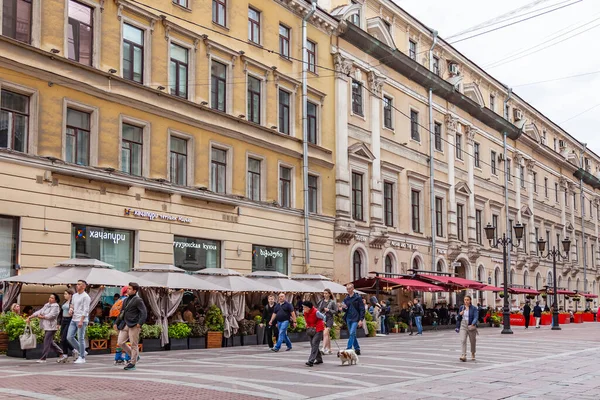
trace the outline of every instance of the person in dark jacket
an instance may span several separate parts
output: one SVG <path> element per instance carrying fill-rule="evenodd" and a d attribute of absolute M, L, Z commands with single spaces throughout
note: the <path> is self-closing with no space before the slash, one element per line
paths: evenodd
<path fill-rule="evenodd" d="M 350 283 L 346 285 L 348 294 L 344 300 L 342 306 L 346 310 L 345 317 L 349 332 L 349 338 L 347 346 L 347 349 L 354 349 L 357 355 L 360 355 L 360 347 L 356 335 L 357 328 L 362 328 L 363 321 L 365 317 L 365 308 L 361 296 L 354 292 L 354 284 Z"/>
<path fill-rule="evenodd" d="M 264 306 L 263 317 L 263 321 L 266 325 L 265 333 L 267 337 L 267 343 L 270 349 L 274 348 L 273 337 L 278 337 L 279 335 L 278 329 L 276 325 L 270 325 L 269 322 L 273 316 L 275 305 L 275 296 L 272 294 L 268 296 L 268 303 Z"/>
<path fill-rule="evenodd" d="M 456 327 L 456 332 L 460 334 L 462 350 L 460 360 L 466 363 L 467 336 L 470 340 L 470 345 L 473 362 L 475 359 L 476 347 L 477 325 L 479 317 L 478 314 L 478 308 L 472 305 L 472 301 L 471 296 L 467 295 L 464 298 L 464 305 L 459 308 Z"/>
<path fill-rule="evenodd" d="M 534 306 L 533 311 L 533 315 L 535 319 L 536 323 L 536 328 L 540 328 L 540 322 L 542 313 L 542 309 L 539 304 L 539 300 L 537 303 L 536 301 L 536 306 Z"/>
<path fill-rule="evenodd" d="M 127 298 L 124 300 L 121 312 L 115 323 L 114 328 L 119 331 L 118 340 L 118 347 L 121 347 L 131 358 L 130 362 L 124 368 L 124 370 L 135 370 L 137 362 L 139 358 L 138 353 L 138 346 L 141 327 L 147 319 L 147 310 L 143 300 L 138 296 L 139 286 L 136 282 L 130 282 L 127 288 Z"/>
<path fill-rule="evenodd" d="M 523 313 L 525 320 L 525 329 L 528 329 L 529 325 L 531 310 L 531 308 L 528 301 L 526 303 L 523 309 Z"/>

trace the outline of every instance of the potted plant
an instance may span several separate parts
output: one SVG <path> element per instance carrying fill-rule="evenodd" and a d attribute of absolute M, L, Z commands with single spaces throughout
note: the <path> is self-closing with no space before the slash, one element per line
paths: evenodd
<path fill-rule="evenodd" d="M 222 342 L 224 326 L 224 319 L 221 310 L 215 305 L 211 305 L 208 310 L 205 317 L 205 322 L 207 330 L 207 334 L 206 345 L 207 348 L 218 348 L 222 347 Z"/>
<path fill-rule="evenodd" d="M 6 312 L 8 313 L 4 313 L 0 314 L 0 353 L 5 353 L 7 352 L 8 346 L 9 341 L 8 334 L 6 331 L 6 326 L 5 328 L 6 323 L 10 317 L 11 312 Z"/>
<path fill-rule="evenodd" d="M 110 338 L 112 327 L 108 324 L 90 324 L 87 328 L 87 336 L 89 340 L 89 354 L 110 354 L 110 349 L 108 342 Z"/>
<path fill-rule="evenodd" d="M 376 333 L 377 323 L 373 321 L 366 321 L 368 332 L 368 337 L 375 337 L 376 335 Z M 363 331 L 364 333 L 364 330 Z"/>
<path fill-rule="evenodd" d="M 191 330 L 188 340 L 188 349 L 202 349 L 206 348 L 206 335 L 208 330 L 205 324 L 199 322 L 187 323 Z"/>
<path fill-rule="evenodd" d="M 265 332 L 266 328 L 264 324 L 260 315 L 258 315 L 254 317 L 255 324 L 255 330 L 257 337 L 257 345 L 261 345 L 265 343 Z"/>
<path fill-rule="evenodd" d="M 168 329 L 169 343 L 169 350 L 188 350 L 188 339 L 191 332 L 191 328 L 185 323 L 176 323 L 169 325 Z"/>
<path fill-rule="evenodd" d="M 160 342 L 160 338 L 162 331 L 161 325 L 150 325 L 144 324 L 141 328 L 140 335 L 143 345 L 143 351 L 148 352 L 161 351 L 162 347 Z"/>
<path fill-rule="evenodd" d="M 548 293 L 545 292 L 541 293 L 541 297 L 544 299 L 546 299 L 548 295 L 546 294 Z"/>
<path fill-rule="evenodd" d="M 344 317 L 344 313 L 338 313 L 334 315 L 334 329 L 331 329 L 336 331 L 335 336 L 336 340 L 346 338 L 348 338 L 348 333 L 345 322 Z M 345 335 L 342 333 L 345 332 Z"/>
<path fill-rule="evenodd" d="M 373 320 L 373 316 L 368 312 L 366 312 L 365 315 L 365 320 L 362 324 L 366 323 L 367 324 L 367 328 L 368 334 L 365 334 L 365 330 L 363 325 L 362 329 L 357 327 L 356 335 L 358 339 L 359 338 L 367 336 L 372 336 L 370 335 L 369 326 L 369 322 L 371 322 L 375 324 L 375 333 L 373 336 L 377 335 L 376 334 L 377 326 L 377 322 Z"/>
<path fill-rule="evenodd" d="M 291 326 L 288 329 L 288 336 L 291 342 L 297 342 L 306 341 L 309 339 L 306 333 L 306 322 L 303 316 L 299 315 L 296 319 L 297 324 L 295 328 Z"/>
<path fill-rule="evenodd" d="M 19 337 L 24 331 L 26 323 L 24 319 L 19 315 L 10 312 L 7 313 L 3 323 L 4 325 L 4 329 L 8 337 L 7 356 L 25 358 L 25 351 L 21 350 L 20 344 Z"/>
<path fill-rule="evenodd" d="M 499 295 L 500 298 L 504 298 L 504 292 L 500 292 Z"/>
<path fill-rule="evenodd" d="M 251 345 L 258 345 L 257 339 L 257 335 L 255 330 L 256 324 L 254 320 L 247 320 L 245 319 L 239 322 L 240 327 L 240 331 L 242 340 L 242 345 L 246 346 Z"/>
<path fill-rule="evenodd" d="M 397 325 L 399 328 L 399 332 L 401 333 L 405 333 L 407 331 L 408 327 L 408 326 L 405 322 L 401 322 Z"/>
<path fill-rule="evenodd" d="M 492 315 L 490 318 L 491 322 L 494 327 L 499 327 L 501 322 L 501 318 L 497 315 Z"/>

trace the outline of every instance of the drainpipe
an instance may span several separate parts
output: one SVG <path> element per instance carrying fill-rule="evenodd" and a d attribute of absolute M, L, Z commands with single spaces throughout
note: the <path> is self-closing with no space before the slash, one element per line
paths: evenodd
<path fill-rule="evenodd" d="M 430 149 L 429 147 L 430 187 L 430 208 L 431 230 L 432 265 L 431 270 L 436 272 L 436 232 L 435 209 L 435 195 L 434 191 L 435 187 L 434 180 L 434 138 L 433 104 L 433 92 L 431 86 L 428 93 L 429 109 L 429 129 L 430 133 L 429 137 Z M 429 67 L 430 71 L 433 71 L 433 50 L 437 42 L 438 33 L 435 29 L 432 33 L 433 37 L 432 45 L 429 51 Z"/>
<path fill-rule="evenodd" d="M 587 285 L 586 281 L 587 275 L 587 255 L 585 230 L 584 213 L 585 200 L 584 195 L 583 180 L 581 175 L 580 180 L 580 203 L 581 217 L 582 239 L 583 247 L 582 251 L 583 255 L 583 261 L 584 283 L 584 292 L 587 293 Z M 583 170 L 585 168 L 584 159 L 584 155 L 587 145 L 586 143 L 583 143 L 583 147 L 580 154 L 580 166 Z"/>
<path fill-rule="evenodd" d="M 507 137 L 507 133 L 505 130 L 503 133 L 503 146 L 504 168 L 505 183 L 504 188 L 505 207 L 506 207 L 505 217 L 506 231 L 507 238 L 512 238 L 512 227 L 509 226 L 509 202 L 508 185 L 509 181 L 508 178 Z M 509 120 L 509 110 L 508 103 L 511 98 L 512 92 L 512 88 L 508 88 L 508 95 L 504 103 L 504 116 L 507 121 Z M 511 253 L 510 246 L 507 250 L 507 271 L 510 271 L 511 265 Z M 517 223 L 521 223 L 518 220 Z M 507 294 L 505 292 L 505 297 Z"/>
<path fill-rule="evenodd" d="M 308 275 L 310 267 L 310 250 L 309 227 L 309 208 L 308 201 L 309 197 L 308 188 L 308 132 L 307 105 L 307 76 L 308 66 L 307 37 L 307 22 L 317 10 L 317 1 L 313 0 L 310 11 L 303 17 L 302 24 L 302 44 L 303 48 L 302 55 L 302 116 L 303 138 L 303 180 L 304 214 L 304 227 L 305 249 L 305 273 Z"/>

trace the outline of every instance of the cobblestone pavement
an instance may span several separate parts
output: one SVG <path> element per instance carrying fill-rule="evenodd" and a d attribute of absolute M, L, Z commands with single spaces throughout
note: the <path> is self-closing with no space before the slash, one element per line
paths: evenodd
<path fill-rule="evenodd" d="M 551 331 L 549 327 L 539 329 L 514 327 L 514 335 L 501 335 L 498 328 L 481 328 L 478 340 L 477 362 L 459 362 L 459 337 L 452 331 L 426 332 L 422 337 L 394 334 L 384 337 L 361 339 L 362 355 L 357 366 L 341 366 L 335 355 L 324 357 L 326 363 L 310 368 L 305 366 L 309 350 L 307 343 L 296 344 L 291 352 L 272 353 L 265 347 L 241 347 L 212 350 L 177 351 L 143 354 L 137 370 L 127 372 L 112 364 L 111 356 L 89 356 L 85 365 L 47 363 L 43 364 L 0 356 L 0 399 L 114 399 L 133 396 L 140 399 L 307 399 L 331 400 L 338 399 L 381 399 L 388 398 L 417 399 L 571 399 L 600 400 L 600 322 L 563 326 L 563 331 Z"/>

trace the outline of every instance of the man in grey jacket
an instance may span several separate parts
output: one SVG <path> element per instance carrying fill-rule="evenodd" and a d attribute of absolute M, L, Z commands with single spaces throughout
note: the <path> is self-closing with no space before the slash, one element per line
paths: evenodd
<path fill-rule="evenodd" d="M 147 311 L 144 302 L 138 295 L 139 285 L 134 282 L 130 282 L 127 288 L 127 297 L 123 303 L 121 313 L 115 322 L 114 329 L 119 330 L 118 341 L 118 345 L 129 355 L 131 359 L 127 366 L 124 367 L 124 370 L 135 370 L 137 362 L 139 358 L 138 353 L 138 347 L 140 330 L 146 319 L 147 315 Z M 131 345 L 126 344 L 129 341 Z"/>

